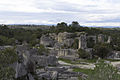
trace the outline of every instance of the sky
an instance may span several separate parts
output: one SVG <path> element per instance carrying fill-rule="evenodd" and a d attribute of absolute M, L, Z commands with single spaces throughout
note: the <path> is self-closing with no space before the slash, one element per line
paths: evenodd
<path fill-rule="evenodd" d="M 73 21 L 77 21 L 81 24 L 79 25 L 90 26 L 120 26 L 120 0 L 0 0 L 0 24 L 38 24 L 51 25 L 56 24 L 60 22 L 65 22 L 69 24 Z"/>

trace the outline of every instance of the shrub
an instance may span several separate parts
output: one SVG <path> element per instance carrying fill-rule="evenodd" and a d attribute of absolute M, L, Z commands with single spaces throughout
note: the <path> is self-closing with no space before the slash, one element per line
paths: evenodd
<path fill-rule="evenodd" d="M 101 58 L 106 58 L 109 54 L 111 52 L 111 48 L 107 45 L 103 44 L 98 44 L 94 46 L 93 55 L 96 56 L 100 57 Z"/>
<path fill-rule="evenodd" d="M 49 52 L 48 49 L 45 48 L 44 45 L 41 45 L 38 48 L 39 55 L 45 55 L 46 54 L 47 55 Z M 47 54 L 46 53 L 47 53 Z"/>
<path fill-rule="evenodd" d="M 15 80 L 13 79 L 15 75 L 15 73 L 14 68 L 13 70 L 10 66 L 9 68 L 9 65 L 12 64 L 18 60 L 18 57 L 14 49 L 8 48 L 4 49 L 6 50 L 1 50 L 0 53 L 0 80 Z"/>
<path fill-rule="evenodd" d="M 77 53 L 79 56 L 79 58 L 87 59 L 90 58 L 90 54 L 84 50 L 83 49 L 79 49 Z"/>
<path fill-rule="evenodd" d="M 118 74 L 118 70 L 114 67 L 108 64 L 102 63 L 98 63 L 100 64 L 96 65 L 96 67 L 92 73 L 88 74 L 88 80 L 120 80 L 120 74 Z"/>
<path fill-rule="evenodd" d="M 12 68 L 8 67 L 4 67 L 4 68 L 0 66 L 0 80 L 14 80 L 15 72 Z"/>
<path fill-rule="evenodd" d="M 16 53 L 14 49 L 9 48 L 5 48 L 7 49 L 0 51 L 0 64 L 4 65 L 9 64 L 11 64 L 17 61 L 18 59 L 17 53 Z"/>

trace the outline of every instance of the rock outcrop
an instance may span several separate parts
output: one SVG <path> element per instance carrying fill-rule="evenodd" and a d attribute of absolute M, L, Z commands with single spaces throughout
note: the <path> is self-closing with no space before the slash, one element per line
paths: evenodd
<path fill-rule="evenodd" d="M 53 47 L 54 45 L 54 40 L 48 36 L 47 35 L 43 35 L 40 40 L 40 44 L 44 45 L 46 47 Z"/>
<path fill-rule="evenodd" d="M 103 34 L 99 34 L 98 37 L 98 42 L 100 43 L 104 43 L 104 35 Z"/>
<path fill-rule="evenodd" d="M 110 37 L 109 35 L 107 42 L 107 43 L 111 43 L 112 41 L 111 35 Z"/>
<path fill-rule="evenodd" d="M 36 64 L 36 66 L 44 66 L 42 67 L 49 66 L 54 66 L 58 65 L 57 58 L 56 57 L 51 55 L 52 56 L 39 56 L 35 55 L 37 56 L 33 56 L 33 58 Z"/>

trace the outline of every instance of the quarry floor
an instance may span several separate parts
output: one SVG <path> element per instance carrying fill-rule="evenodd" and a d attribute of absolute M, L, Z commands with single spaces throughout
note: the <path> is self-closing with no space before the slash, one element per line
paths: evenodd
<path fill-rule="evenodd" d="M 95 67 L 95 63 L 91 63 L 81 64 L 73 64 L 65 62 L 66 61 L 59 60 L 58 63 L 62 65 L 71 66 L 80 68 L 85 69 L 94 69 Z M 112 61 L 109 63 L 115 67 L 120 67 L 120 61 L 113 61 L 112 63 Z"/>

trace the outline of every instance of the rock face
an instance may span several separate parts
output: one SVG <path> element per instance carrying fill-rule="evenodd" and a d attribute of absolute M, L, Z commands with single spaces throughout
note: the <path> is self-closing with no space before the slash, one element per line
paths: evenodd
<path fill-rule="evenodd" d="M 79 39 L 79 49 L 86 49 L 87 47 L 87 43 L 86 38 L 87 40 L 86 35 L 87 34 L 81 34 L 81 35 Z"/>
<path fill-rule="evenodd" d="M 19 59 L 16 66 L 16 73 L 15 77 L 18 78 L 22 77 L 29 74 L 30 73 L 34 73 L 35 71 L 35 65 L 33 59 L 32 61 L 32 57 L 30 51 L 32 51 L 28 49 L 28 47 L 21 45 L 19 46 L 17 46 L 16 51 L 19 57 Z M 29 76 L 31 77 L 30 74 Z M 33 78 L 33 80 L 34 80 L 34 79 Z"/>
<path fill-rule="evenodd" d="M 58 42 L 62 43 L 63 41 L 64 43 L 64 40 L 72 38 L 74 35 L 73 33 L 63 32 L 65 33 L 59 33 L 58 36 Z"/>
<path fill-rule="evenodd" d="M 58 39 L 58 38 L 57 34 L 53 33 L 49 33 L 49 35 L 52 39 L 57 41 Z"/>
<path fill-rule="evenodd" d="M 37 66 L 44 66 L 42 67 L 49 66 L 54 66 L 58 64 L 57 59 L 56 57 L 51 55 L 52 56 L 33 56 L 33 60 L 34 59 Z"/>
<path fill-rule="evenodd" d="M 0 46 L 0 50 L 3 50 L 7 48 L 15 48 L 12 46 Z"/>
<path fill-rule="evenodd" d="M 58 43 L 55 43 L 54 47 L 55 49 L 59 49 L 65 44 L 60 43 L 56 42 Z"/>
<path fill-rule="evenodd" d="M 71 47 L 74 42 L 74 38 L 73 40 L 74 34 L 72 33 L 65 32 L 63 33 L 59 33 L 58 36 L 58 43 L 62 43 L 63 44 L 67 47 Z"/>
<path fill-rule="evenodd" d="M 58 76 L 58 80 L 62 80 L 60 79 L 65 80 L 79 80 L 78 77 L 79 76 L 83 76 L 84 78 L 84 80 L 87 76 L 82 73 L 78 72 L 76 72 L 64 71 L 65 72 L 61 72 Z"/>
<path fill-rule="evenodd" d="M 58 51 L 58 55 L 59 57 L 62 56 L 67 56 L 70 51 L 67 49 L 62 49 Z"/>
<path fill-rule="evenodd" d="M 66 32 L 62 33 L 59 33 L 58 36 L 58 42 L 60 42 L 61 43 L 69 37 L 69 34 Z"/>
<path fill-rule="evenodd" d="M 108 56 L 108 59 L 119 59 L 120 61 L 120 51 L 115 51 L 111 54 L 113 55 Z"/>
<path fill-rule="evenodd" d="M 25 77 L 26 79 L 24 80 L 34 80 L 34 78 L 32 74 L 33 73 L 35 73 L 35 68 L 39 67 L 54 66 L 58 65 L 58 62 L 56 57 L 51 55 L 49 56 L 43 56 L 45 55 L 41 56 L 37 55 L 37 50 L 36 49 L 32 49 L 22 45 L 19 46 L 18 45 L 16 50 L 19 57 L 19 61 L 17 62 L 16 69 L 16 73 L 15 78 L 17 79 L 21 79 L 21 77 L 27 76 Z M 47 79 L 49 80 L 49 76 L 51 76 L 50 73 L 45 73 L 45 74 L 41 76 L 46 76 L 46 74 L 49 74 L 47 76 L 48 78 Z M 53 75 L 54 78 L 56 73 L 51 74 Z"/>
<path fill-rule="evenodd" d="M 66 46 L 71 47 L 74 42 L 74 39 L 65 39 L 67 40 L 63 40 L 65 41 L 63 42 Z"/>
<path fill-rule="evenodd" d="M 87 78 L 87 75 L 86 75 L 82 73 L 78 72 L 66 71 L 68 70 L 64 67 L 47 67 L 43 70 L 44 69 L 38 70 L 36 71 L 39 78 L 39 80 L 45 79 L 46 80 L 79 80 L 78 77 L 79 76 L 83 77 L 83 79 Z"/>
<path fill-rule="evenodd" d="M 75 57 L 76 55 L 75 56 L 76 50 L 72 49 L 61 49 L 59 50 L 58 51 L 58 55 L 56 56 L 61 57 L 71 56 Z"/>
<path fill-rule="evenodd" d="M 104 35 L 103 34 L 99 34 L 98 37 L 98 42 L 100 43 L 104 43 Z"/>
<path fill-rule="evenodd" d="M 26 75 L 27 74 L 27 70 L 25 69 L 25 65 L 21 63 L 17 63 L 16 67 L 16 71 L 15 78 L 18 78 Z"/>
<path fill-rule="evenodd" d="M 54 40 L 48 36 L 44 35 L 43 35 L 40 40 L 40 44 L 42 44 L 46 47 L 53 47 L 54 45 Z"/>
<path fill-rule="evenodd" d="M 50 55 L 52 55 L 57 56 L 58 54 L 58 50 L 52 49 L 49 51 Z"/>
<path fill-rule="evenodd" d="M 28 80 L 35 80 L 32 75 L 32 74 L 29 73 L 28 76 Z"/>

